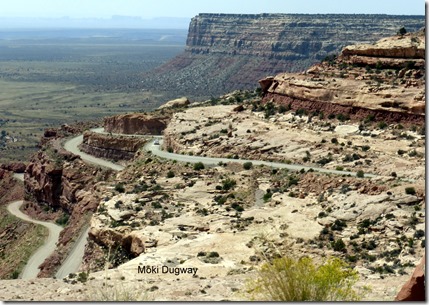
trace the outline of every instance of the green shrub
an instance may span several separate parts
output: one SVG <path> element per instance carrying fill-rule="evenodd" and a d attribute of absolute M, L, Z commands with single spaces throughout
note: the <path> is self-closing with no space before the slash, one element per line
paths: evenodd
<path fill-rule="evenodd" d="M 115 191 L 119 192 L 120 193 L 124 193 L 125 191 L 124 185 L 121 183 L 119 183 L 115 185 Z"/>
<path fill-rule="evenodd" d="M 353 289 L 353 285 L 357 282 L 358 278 L 357 272 L 352 270 L 346 263 L 337 258 L 331 258 L 324 264 L 316 266 L 311 258 L 304 257 L 297 260 L 287 257 L 275 259 L 272 262 L 263 264 L 258 273 L 257 279 L 248 282 L 248 291 L 250 292 L 252 300 L 283 301 L 295 302 L 302 301 L 358 301 L 362 295 Z"/>
<path fill-rule="evenodd" d="M 252 162 L 246 162 L 243 164 L 243 168 L 246 170 L 248 170 L 252 168 L 253 164 Z"/>
<path fill-rule="evenodd" d="M 171 178 L 175 177 L 175 173 L 174 172 L 170 170 L 170 171 L 167 172 L 167 178 Z"/>
<path fill-rule="evenodd" d="M 359 170 L 356 175 L 356 177 L 361 178 L 365 177 L 364 176 L 364 171 L 363 170 Z"/>
<path fill-rule="evenodd" d="M 341 122 L 348 120 L 350 120 L 350 117 L 347 113 L 346 115 L 342 114 L 337 114 L 336 118 L 340 121 L 343 121 Z"/>
<path fill-rule="evenodd" d="M 11 278 L 14 279 L 18 279 L 20 274 L 19 271 L 15 270 L 12 272 Z"/>
<path fill-rule="evenodd" d="M 241 205 L 237 203 L 233 203 L 231 206 L 232 208 L 238 212 L 243 212 L 244 210 L 244 209 Z"/>
<path fill-rule="evenodd" d="M 297 110 L 296 109 L 295 115 L 299 116 L 300 117 L 304 116 L 302 115 L 307 115 L 307 111 L 305 109 L 301 108 Z"/>
<path fill-rule="evenodd" d="M 65 226 L 68 222 L 69 218 L 69 215 L 68 214 L 64 214 L 56 220 L 56 223 L 61 226 Z"/>
<path fill-rule="evenodd" d="M 343 228 L 347 227 L 347 226 L 346 222 L 342 220 L 336 219 L 334 223 L 332 224 L 331 229 L 335 231 L 335 230 L 338 231 L 342 231 L 343 229 Z"/>
<path fill-rule="evenodd" d="M 88 273 L 86 272 L 80 272 L 78 275 L 78 276 L 77 280 L 81 282 L 81 283 L 85 283 L 88 279 Z"/>
<path fill-rule="evenodd" d="M 236 181 L 234 179 L 228 178 L 222 181 L 222 189 L 227 191 L 228 190 L 233 189 L 236 185 Z"/>
<path fill-rule="evenodd" d="M 373 114 L 371 114 L 367 116 L 364 121 L 366 123 L 373 122 L 375 119 L 375 115 Z"/>
<path fill-rule="evenodd" d="M 405 193 L 409 195 L 415 195 L 416 193 L 415 188 L 413 187 L 409 187 L 405 188 Z"/>
<path fill-rule="evenodd" d="M 380 121 L 382 122 L 379 122 L 377 126 L 378 126 L 379 129 L 384 129 L 388 126 L 387 123 L 384 122 L 384 121 Z"/>
<path fill-rule="evenodd" d="M 227 200 L 227 197 L 225 196 L 215 196 L 214 201 L 218 203 L 219 205 L 223 205 Z"/>
<path fill-rule="evenodd" d="M 282 114 L 288 111 L 289 110 L 285 107 L 287 106 L 281 105 L 280 105 L 278 109 L 278 111 L 281 115 Z"/>
<path fill-rule="evenodd" d="M 332 246 L 335 252 L 336 251 L 341 252 L 345 252 L 346 250 L 346 246 L 342 239 L 339 239 L 337 240 L 333 242 L 332 241 Z"/>
<path fill-rule="evenodd" d="M 220 257 L 219 253 L 217 252 L 210 252 L 206 255 L 211 258 L 216 257 Z"/>
<path fill-rule="evenodd" d="M 407 29 L 406 31 L 405 27 L 401 27 L 398 31 L 397 34 L 403 36 L 401 35 L 405 35 L 407 33 Z"/>
<path fill-rule="evenodd" d="M 161 209 L 162 207 L 161 203 L 157 201 L 155 201 L 151 203 L 152 207 L 155 209 Z"/>
<path fill-rule="evenodd" d="M 290 187 L 294 185 L 297 185 L 299 181 L 299 178 L 298 178 L 294 176 L 289 176 L 288 187 Z"/>
<path fill-rule="evenodd" d="M 205 168 L 203 163 L 201 162 L 197 162 L 196 164 L 195 162 L 193 169 L 196 170 L 201 170 Z"/>
<path fill-rule="evenodd" d="M 402 155 L 406 153 L 407 152 L 401 149 L 400 149 L 397 151 L 398 155 Z"/>
<path fill-rule="evenodd" d="M 269 191 L 266 191 L 268 192 L 264 194 L 263 198 L 264 202 L 266 202 L 271 199 L 271 198 L 273 194 Z"/>

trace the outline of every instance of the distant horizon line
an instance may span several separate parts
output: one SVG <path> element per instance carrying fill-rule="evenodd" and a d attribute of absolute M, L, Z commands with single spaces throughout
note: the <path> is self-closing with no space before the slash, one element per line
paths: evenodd
<path fill-rule="evenodd" d="M 204 15 L 220 15 L 218 16 L 227 15 L 240 16 L 259 15 L 263 16 L 278 15 L 359 15 L 368 15 L 391 16 L 414 16 L 425 17 L 425 14 L 398 14 L 376 13 L 241 13 L 211 13 L 203 12 L 196 15 L 187 17 L 171 16 L 159 16 L 149 17 L 130 15 L 113 15 L 106 17 L 99 16 L 99 17 L 94 16 L 92 17 L 75 17 L 71 16 L 51 17 L 41 17 L 33 16 L 29 17 L 19 16 L 1 16 L 0 14 L 0 19 L 29 19 L 52 20 L 62 19 L 69 20 L 110 20 L 123 18 L 146 21 L 144 20 L 163 19 L 191 19 L 197 16 Z"/>

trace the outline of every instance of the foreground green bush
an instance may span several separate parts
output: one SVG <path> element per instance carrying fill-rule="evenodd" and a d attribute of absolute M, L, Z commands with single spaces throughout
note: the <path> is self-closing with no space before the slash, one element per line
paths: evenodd
<path fill-rule="evenodd" d="M 360 298 L 357 292 L 352 288 L 358 279 L 357 273 L 348 267 L 346 263 L 337 258 L 332 258 L 320 266 L 316 266 L 311 258 L 305 257 L 297 260 L 287 257 L 283 257 L 264 264 L 259 271 L 259 275 L 256 280 L 249 282 L 248 288 L 253 300 L 276 301 L 358 301 Z"/>

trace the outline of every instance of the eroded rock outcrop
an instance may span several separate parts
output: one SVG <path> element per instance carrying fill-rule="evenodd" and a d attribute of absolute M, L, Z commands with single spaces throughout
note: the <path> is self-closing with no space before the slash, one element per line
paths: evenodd
<path fill-rule="evenodd" d="M 163 105 L 161 105 L 158 109 L 174 108 L 185 107 L 190 104 L 188 98 L 184 97 L 176 99 L 175 99 L 168 102 Z"/>
<path fill-rule="evenodd" d="M 168 119 L 167 117 L 160 117 L 154 116 L 147 114 L 140 114 L 137 113 L 133 114 L 127 114 L 104 118 L 104 129 L 108 132 L 122 134 L 139 134 L 156 135 L 160 135 L 167 125 Z"/>
<path fill-rule="evenodd" d="M 62 209 L 71 213 L 75 204 L 79 201 L 77 197 L 78 192 L 88 188 L 95 183 L 94 177 L 100 170 L 89 166 L 85 163 L 77 156 L 66 151 L 62 148 L 59 142 L 56 141 L 46 146 L 32 157 L 24 175 L 25 181 L 25 189 L 27 198 L 35 202 L 46 204 L 55 210 Z"/>
<path fill-rule="evenodd" d="M 312 112 L 318 111 L 327 114 L 347 114 L 353 119 L 360 120 L 372 115 L 375 120 L 390 122 L 407 122 L 413 124 L 424 124 L 425 102 L 424 56 L 425 44 L 424 29 L 423 31 L 383 39 L 374 44 L 368 44 L 346 47 L 338 58 L 329 60 L 315 66 L 300 74 L 284 73 L 261 80 L 260 84 L 264 94 L 264 102 L 270 101 L 288 106 L 295 110 L 300 109 L 305 109 Z"/>
<path fill-rule="evenodd" d="M 83 151 L 96 157 L 117 160 L 127 160 L 132 159 L 135 153 L 146 143 L 145 139 L 137 137 L 121 136 L 116 136 L 97 133 L 87 131 L 83 135 L 83 142 L 80 147 Z"/>

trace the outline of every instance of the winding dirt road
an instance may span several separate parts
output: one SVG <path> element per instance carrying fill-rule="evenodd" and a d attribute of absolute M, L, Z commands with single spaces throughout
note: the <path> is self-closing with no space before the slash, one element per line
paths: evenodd
<path fill-rule="evenodd" d="M 31 256 L 23 270 L 19 278 L 25 279 L 29 279 L 36 278 L 40 270 L 39 265 L 43 263 L 45 259 L 51 255 L 55 251 L 56 247 L 56 242 L 58 241 L 59 235 L 63 228 L 53 223 L 35 220 L 20 211 L 23 201 L 16 201 L 9 204 L 7 208 L 10 213 L 15 216 L 25 221 L 30 222 L 41 225 L 47 228 L 49 232 L 49 234 L 45 242 L 45 244 L 38 248 L 35 253 Z"/>
<path fill-rule="evenodd" d="M 94 157 L 94 156 L 88 154 L 81 151 L 78 146 L 83 142 L 83 135 L 80 135 L 69 140 L 64 144 L 64 148 L 68 151 L 72 153 L 80 156 L 82 160 L 93 164 L 98 165 L 112 169 L 116 171 L 120 171 L 124 169 L 124 167 L 122 166 L 109 161 Z M 101 129 L 96 129 L 92 131 L 96 131 Z"/>
<path fill-rule="evenodd" d="M 338 170 L 334 170 L 317 167 L 307 166 L 295 164 L 289 164 L 256 160 L 234 159 L 193 156 L 170 153 L 159 148 L 162 146 L 162 140 L 161 137 L 159 141 L 160 145 L 155 145 L 153 140 L 145 145 L 145 150 L 150 151 L 155 155 L 163 158 L 183 162 L 195 163 L 200 162 L 204 164 L 209 166 L 213 166 L 217 165 L 221 162 L 225 163 L 232 162 L 243 164 L 247 162 L 252 162 L 253 165 L 262 165 L 267 166 L 273 168 L 282 168 L 291 170 L 295 171 L 299 171 L 303 169 L 307 171 L 311 169 L 315 171 L 324 173 L 328 174 L 343 175 L 347 175 L 356 176 L 357 172 L 342 171 Z M 378 177 L 377 175 L 369 174 L 365 174 L 365 177 L 370 178 Z"/>

